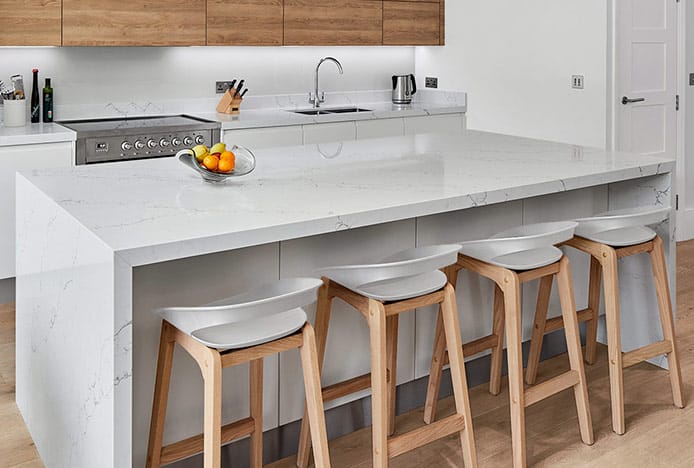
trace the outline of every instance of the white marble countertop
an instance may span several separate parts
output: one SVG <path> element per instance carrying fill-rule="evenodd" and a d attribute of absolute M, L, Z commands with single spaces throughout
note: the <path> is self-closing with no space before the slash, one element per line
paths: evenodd
<path fill-rule="evenodd" d="M 173 158 L 107 164 L 21 173 L 17 179 L 26 178 L 131 264 L 139 265 L 409 218 L 541 195 L 674 171 L 675 160 L 622 153 L 475 131 L 459 135 L 428 134 L 338 143 L 257 150 L 257 169 L 249 175 L 216 186 L 202 182 L 199 175 Z M 341 155 L 327 160 L 321 153 L 330 154 L 340 148 Z"/>
<path fill-rule="evenodd" d="M 55 123 L 28 123 L 24 126 L 20 127 L 6 127 L 0 123 L 0 147 L 5 146 L 59 142 L 66 142 L 75 141 L 76 137 L 76 133 Z"/>
<path fill-rule="evenodd" d="M 205 99 L 175 100 L 163 102 L 138 102 L 59 106 L 56 112 L 62 120 L 77 120 L 91 118 L 110 118 L 152 115 L 163 115 L 186 114 L 221 123 L 223 130 L 274 127 L 349 121 L 421 116 L 467 112 L 467 93 L 423 89 L 416 94 L 412 104 L 399 106 L 390 103 L 390 91 L 368 91 L 327 93 L 323 108 L 354 107 L 369 109 L 365 112 L 310 116 L 295 113 L 290 110 L 311 109 L 304 94 L 261 96 L 250 96 L 245 98 L 240 115 L 229 115 L 213 112 L 220 97 Z M 70 141 L 75 141 L 76 133 L 57 124 L 28 124 L 22 127 L 6 128 L 0 122 L 0 147 L 5 146 Z"/>

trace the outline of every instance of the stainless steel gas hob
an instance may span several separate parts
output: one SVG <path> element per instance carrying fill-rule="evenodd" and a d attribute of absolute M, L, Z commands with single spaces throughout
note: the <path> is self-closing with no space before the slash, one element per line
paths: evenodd
<path fill-rule="evenodd" d="M 78 165 L 170 156 L 175 155 L 180 149 L 187 148 L 200 144 L 210 145 L 220 140 L 222 124 L 186 115 L 174 115 L 170 116 L 153 116 L 125 118 L 61 121 L 59 124 L 76 132 L 76 164 Z"/>

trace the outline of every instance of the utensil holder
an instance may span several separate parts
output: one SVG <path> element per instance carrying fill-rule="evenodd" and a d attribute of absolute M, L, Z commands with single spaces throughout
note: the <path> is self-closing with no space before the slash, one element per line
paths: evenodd
<path fill-rule="evenodd" d="M 240 106 L 243 100 L 237 93 L 235 88 L 230 88 L 225 92 L 220 101 L 216 109 L 217 112 L 227 114 L 234 115 L 238 115 L 240 112 Z"/>
<path fill-rule="evenodd" d="M 4 116 L 4 127 L 18 127 L 25 126 L 27 121 L 27 115 L 26 98 L 21 100 L 3 100 Z"/>

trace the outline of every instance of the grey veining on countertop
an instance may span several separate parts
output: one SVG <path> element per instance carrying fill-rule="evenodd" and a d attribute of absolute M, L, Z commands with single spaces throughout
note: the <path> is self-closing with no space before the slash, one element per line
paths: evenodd
<path fill-rule="evenodd" d="M 219 186 L 202 183 L 199 175 L 173 158 L 146 160 L 32 172 L 20 174 L 118 253 L 134 265 L 185 257 L 229 249 L 502 202 L 670 172 L 674 169 L 674 160 L 630 154 L 468 130 L 462 135 L 427 134 L 347 142 L 343 144 L 341 154 L 333 159 L 325 159 L 314 145 L 257 150 L 257 171 Z"/>

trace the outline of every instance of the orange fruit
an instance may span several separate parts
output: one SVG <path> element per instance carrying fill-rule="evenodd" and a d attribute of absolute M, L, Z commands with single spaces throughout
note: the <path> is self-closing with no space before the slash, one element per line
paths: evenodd
<path fill-rule="evenodd" d="M 220 159 L 234 159 L 235 157 L 234 153 L 230 151 L 226 151 L 222 153 L 221 152 Z"/>
<path fill-rule="evenodd" d="M 221 159 L 218 165 L 218 171 L 223 173 L 227 173 L 232 171 L 234 168 L 233 162 L 229 159 Z"/>
<path fill-rule="evenodd" d="M 212 155 L 207 155 L 203 160 L 202 165 L 207 169 L 211 171 L 216 171 L 218 167 L 219 161 L 219 160 L 216 156 Z"/>

